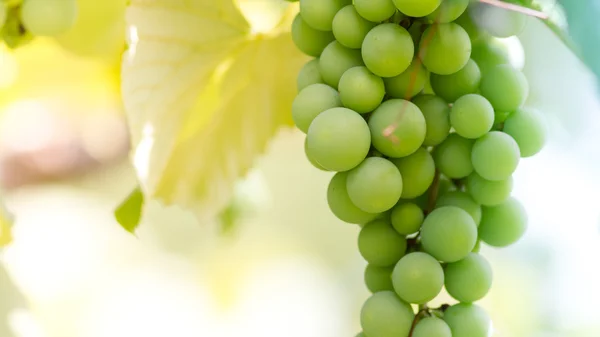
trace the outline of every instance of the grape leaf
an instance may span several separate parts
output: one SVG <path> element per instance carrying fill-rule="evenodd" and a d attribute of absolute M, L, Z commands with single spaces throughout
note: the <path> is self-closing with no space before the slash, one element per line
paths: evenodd
<path fill-rule="evenodd" d="M 584 62 L 594 73 L 597 79 L 600 80 L 600 25 L 597 23 L 600 16 L 600 1 L 596 0 L 559 0 L 564 9 L 567 17 L 569 34 L 575 45 L 580 56 Z"/>
<path fill-rule="evenodd" d="M 257 155 L 263 152 L 269 140 L 282 125 L 291 125 L 290 108 L 295 92 L 295 75 L 306 60 L 294 47 L 288 29 L 292 16 L 289 11 L 274 30 L 267 34 L 255 34 L 232 0 L 132 0 L 127 15 L 131 38 L 129 50 L 124 57 L 122 69 L 123 82 L 122 90 L 134 147 L 133 159 L 144 194 L 167 204 L 178 204 L 191 209 L 198 215 L 207 218 L 213 218 L 228 204 L 235 181 L 247 172 Z"/>
<path fill-rule="evenodd" d="M 126 230 L 133 234 L 139 225 L 142 216 L 145 199 L 141 189 L 137 186 L 115 211 L 114 215 L 119 224 Z"/>

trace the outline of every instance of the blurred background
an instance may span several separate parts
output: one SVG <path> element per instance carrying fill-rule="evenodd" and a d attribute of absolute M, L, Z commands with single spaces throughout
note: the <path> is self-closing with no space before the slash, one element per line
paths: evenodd
<path fill-rule="evenodd" d="M 196 336 L 327 337 L 354 336 L 359 330 L 358 315 L 362 302 L 369 296 L 362 279 L 365 265 L 355 246 L 359 227 L 339 222 L 329 211 L 324 196 L 331 175 L 312 168 L 304 156 L 302 133 L 283 129 L 251 172 L 237 187 L 235 200 L 219 226 L 197 223 L 191 212 L 150 202 L 136 236 L 125 232 L 115 221 L 112 212 L 135 185 L 135 174 L 129 162 L 129 142 L 119 94 L 119 59 L 124 46 L 124 0 L 80 0 L 80 14 L 75 29 L 58 39 L 39 39 L 13 52 L 0 46 L 0 182 L 7 205 L 16 216 L 13 243 L 0 254 L 0 337 L 133 337 Z M 600 274 L 600 206 L 597 192 L 600 188 L 600 103 L 594 77 L 556 37 L 538 21 L 531 18 L 519 37 L 501 41 L 510 48 L 514 63 L 522 67 L 533 88 L 528 104 L 546 113 L 551 130 L 550 144 L 540 155 L 523 161 L 516 175 L 515 196 L 523 202 L 530 213 L 530 230 L 521 242 L 506 250 L 483 249 L 495 269 L 494 289 L 481 304 L 492 314 L 496 337 L 600 337 L 598 314 Z M 214 228 L 227 229 L 216 234 Z"/>

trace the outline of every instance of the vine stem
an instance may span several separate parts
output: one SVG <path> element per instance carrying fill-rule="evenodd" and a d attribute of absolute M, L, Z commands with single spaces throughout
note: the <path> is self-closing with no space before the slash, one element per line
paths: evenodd
<path fill-rule="evenodd" d="M 497 7 L 521 13 L 527 15 L 539 18 L 543 20 L 549 19 L 549 15 L 540 11 L 515 4 L 506 2 L 499 0 L 479 0 L 479 2 L 488 4 Z"/>

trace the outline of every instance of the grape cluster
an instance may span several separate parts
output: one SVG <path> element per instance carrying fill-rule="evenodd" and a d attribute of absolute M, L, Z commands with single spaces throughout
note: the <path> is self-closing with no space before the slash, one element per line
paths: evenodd
<path fill-rule="evenodd" d="M 77 4 L 76 0 L 0 0 L 0 30 L 2 34 L 2 38 L 9 47 L 16 47 L 30 41 L 35 36 L 58 36 L 68 31 L 75 23 L 77 16 Z"/>
<path fill-rule="evenodd" d="M 373 294 L 363 306 L 360 319 L 363 332 L 358 336 L 375 337 L 487 337 L 491 332 L 491 318 L 475 303 L 487 294 L 492 284 L 492 267 L 479 252 L 481 242 L 494 247 L 506 247 L 518 241 L 526 231 L 527 217 L 523 206 L 511 196 L 513 185 L 512 177 L 522 157 L 529 157 L 541 151 L 546 139 L 544 118 L 534 109 L 524 107 L 529 89 L 525 76 L 511 65 L 506 52 L 494 36 L 512 36 L 523 27 L 520 19 L 505 20 L 505 28 L 496 22 L 488 27 L 479 17 L 496 9 L 488 5 L 461 0 L 299 0 L 300 12 L 292 23 L 292 38 L 299 50 L 313 57 L 300 71 L 297 82 L 299 92 L 292 106 L 292 115 L 297 127 L 306 134 L 305 149 L 307 158 L 318 169 L 335 172 L 328 187 L 327 198 L 331 210 L 340 220 L 361 226 L 358 242 L 359 251 L 368 264 L 364 276 L 365 284 Z M 439 295 L 443 288 L 459 303 L 430 309 L 427 304 Z"/>

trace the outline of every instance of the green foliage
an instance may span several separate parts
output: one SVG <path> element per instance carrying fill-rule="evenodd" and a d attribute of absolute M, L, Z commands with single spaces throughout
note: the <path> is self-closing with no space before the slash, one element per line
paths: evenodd
<path fill-rule="evenodd" d="M 586 64 L 594 73 L 599 80 L 600 78 L 600 32 L 598 20 L 600 16 L 600 7 L 597 0 L 558 0 L 562 5 L 565 11 L 569 27 L 568 31 L 577 51 L 582 59 Z"/>
<path fill-rule="evenodd" d="M 136 187 L 130 194 L 115 211 L 114 215 L 116 219 L 122 227 L 130 233 L 134 233 L 139 225 L 142 216 L 145 199 L 140 187 Z"/>

